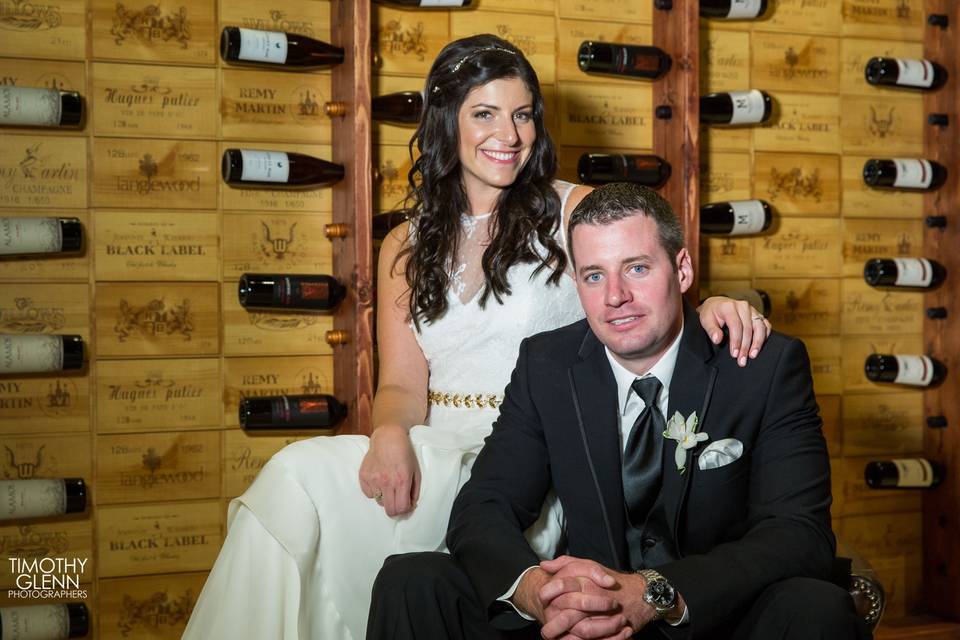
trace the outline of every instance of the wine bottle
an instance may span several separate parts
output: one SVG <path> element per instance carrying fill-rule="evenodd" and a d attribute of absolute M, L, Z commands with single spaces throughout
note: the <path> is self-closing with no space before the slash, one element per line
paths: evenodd
<path fill-rule="evenodd" d="M 83 368 L 84 346 L 82 337 L 77 335 L 8 335 L 0 335 L 0 375 L 8 375 L 38 373 L 78 369 Z"/>
<path fill-rule="evenodd" d="M 377 96 L 372 99 L 372 113 L 373 119 L 396 124 L 418 124 L 424 101 L 422 92 L 406 91 Z"/>
<path fill-rule="evenodd" d="M 765 317 L 769 317 L 772 310 L 771 303 L 769 296 L 764 290 L 756 289 L 746 289 L 727 292 L 721 294 L 733 299 L 746 301 L 757 310 Z"/>
<path fill-rule="evenodd" d="M 408 8 L 465 8 L 470 6 L 472 0 L 373 0 L 378 4 Z"/>
<path fill-rule="evenodd" d="M 940 285 L 946 278 L 946 268 L 936 261 L 924 258 L 904 258 L 882 259 L 877 258 L 868 260 L 864 266 L 864 279 L 870 285 L 876 287 L 902 287 L 932 289 Z"/>
<path fill-rule="evenodd" d="M 702 123 L 726 125 L 738 125 L 762 123 L 768 121 L 772 112 L 772 97 L 764 91 L 756 90 L 743 91 L 725 92 L 709 94 L 700 98 L 700 119 Z"/>
<path fill-rule="evenodd" d="M 309 189 L 334 183 L 342 179 L 344 174 L 343 166 L 300 153 L 229 148 L 224 151 L 222 162 L 222 177 L 227 184 L 241 188 L 293 189 Z"/>
<path fill-rule="evenodd" d="M 944 364 L 937 360 L 928 356 L 906 355 L 872 354 L 866 358 L 864 367 L 865 375 L 870 381 L 892 383 L 914 386 L 933 387 L 943 382 L 947 374 L 947 370 Z"/>
<path fill-rule="evenodd" d="M 323 394 L 289 395 L 243 398 L 240 403 L 239 412 L 240 425 L 245 429 L 251 430 L 260 429 L 277 429 L 332 428 L 347 415 L 347 408 L 332 395 Z"/>
<path fill-rule="evenodd" d="M 245 308 L 256 308 L 293 310 L 328 311 L 334 309 L 346 295 L 346 289 L 334 277 L 327 275 L 283 275 L 243 273 L 240 278 L 238 286 L 238 296 L 240 304 Z"/>
<path fill-rule="evenodd" d="M 0 607 L 0 640 L 62 640 L 86 637 L 89 632 L 89 613 L 85 603 L 68 603 L 10 607 Z"/>
<path fill-rule="evenodd" d="M 937 63 L 923 59 L 909 59 L 874 57 L 867 62 L 864 71 L 867 82 L 872 85 L 905 87 L 926 90 L 933 90 L 942 86 L 947 80 L 947 71 Z"/>
<path fill-rule="evenodd" d="M 903 189 L 926 190 L 934 190 L 940 187 L 946 181 L 947 171 L 945 167 L 937 162 L 924 159 L 870 159 L 863 165 L 863 181 L 869 186 Z"/>
<path fill-rule="evenodd" d="M 250 65 L 296 69 L 306 69 L 331 66 L 344 62 L 344 49 L 303 35 L 276 31 L 266 31 L 229 26 L 222 29 L 220 44 L 221 57 L 224 61 Z"/>
<path fill-rule="evenodd" d="M 753 19 L 760 17 L 766 12 L 768 0 L 700 0 L 699 11 L 701 17 L 708 18 L 716 18 L 732 20 Z"/>
<path fill-rule="evenodd" d="M 13 256 L 22 255 L 79 252 L 82 247 L 82 226 L 78 218 L 30 217 L 16 218 L 0 217 L 0 256 Z"/>
<path fill-rule="evenodd" d="M 0 89 L 0 126 L 14 126 L 64 128 L 79 128 L 83 120 L 83 99 L 79 93 L 72 91 L 64 91 L 56 89 L 9 86 L 2 85 Z"/>
<path fill-rule="evenodd" d="M 581 70 L 587 72 L 655 79 L 661 76 L 670 69 L 672 62 L 670 56 L 658 47 L 589 41 L 583 41 L 578 49 L 578 63 Z"/>
<path fill-rule="evenodd" d="M 80 478 L 0 480 L 0 520 L 23 519 L 55 516 L 83 512 L 86 507 L 86 483 Z"/>
<path fill-rule="evenodd" d="M 578 163 L 578 169 L 579 177 L 582 182 L 593 184 L 600 184 L 612 182 L 632 182 L 654 188 L 662 186 L 671 175 L 671 168 L 668 162 L 654 155 L 616 154 L 593 154 L 587 153 L 580 156 Z"/>
<path fill-rule="evenodd" d="M 393 228 L 402 224 L 409 219 L 407 210 L 395 210 L 374 215 L 372 219 L 372 235 L 374 239 L 383 240 Z"/>
<path fill-rule="evenodd" d="M 864 478 L 869 488 L 876 489 L 932 488 L 940 484 L 944 476 L 944 469 L 939 463 L 922 458 L 912 458 L 875 461 L 867 462 L 864 471 Z"/>
<path fill-rule="evenodd" d="M 707 204 L 700 208 L 700 232 L 704 234 L 725 235 L 743 235 L 759 233 L 768 229 L 772 222 L 772 210 L 767 202 L 758 199 L 748 200 L 723 202 Z"/>

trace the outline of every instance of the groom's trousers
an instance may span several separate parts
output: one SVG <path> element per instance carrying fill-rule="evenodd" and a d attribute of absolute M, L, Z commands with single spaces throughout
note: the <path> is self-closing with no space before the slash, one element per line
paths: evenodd
<path fill-rule="evenodd" d="M 366 640 L 536 640 L 540 639 L 539 626 L 535 624 L 513 631 L 498 630 L 489 623 L 486 608 L 481 602 L 467 576 L 450 555 L 441 553 L 413 553 L 388 557 L 374 584 Z M 828 582 L 806 578 L 793 578 L 771 585 L 755 601 L 752 607 L 734 620 L 728 629 L 710 635 L 711 640 L 868 640 L 871 636 L 855 612 L 852 600 L 846 591 Z M 658 621 L 633 637 L 639 640 L 679 640 L 689 637 L 689 627 L 670 628 Z"/>

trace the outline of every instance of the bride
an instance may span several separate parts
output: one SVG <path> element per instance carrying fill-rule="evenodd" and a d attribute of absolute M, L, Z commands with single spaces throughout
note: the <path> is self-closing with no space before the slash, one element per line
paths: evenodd
<path fill-rule="evenodd" d="M 483 34 L 452 42 L 438 56 L 427 78 L 425 107 L 415 139 L 420 155 L 409 174 L 414 217 L 384 240 L 379 261 L 377 316 L 380 370 L 373 410 L 373 436 L 317 437 L 286 446 L 265 465 L 251 487 L 230 505 L 226 540 L 188 623 L 184 638 L 201 640 L 292 639 L 359 640 L 364 637 L 372 584 L 386 556 L 397 553 L 442 550 L 450 507 L 491 427 L 522 338 L 574 322 L 583 317 L 572 279 L 566 274 L 565 225 L 571 210 L 591 189 L 555 180 L 556 153 L 543 122 L 543 100 L 535 72 L 519 50 L 500 38 Z M 731 354 L 743 365 L 760 347 L 770 329 L 747 304 L 712 298 L 700 308 L 701 323 L 718 344 L 725 324 L 729 329 Z M 558 505 L 550 502 L 527 535 L 540 555 L 552 556 L 563 518 Z"/>

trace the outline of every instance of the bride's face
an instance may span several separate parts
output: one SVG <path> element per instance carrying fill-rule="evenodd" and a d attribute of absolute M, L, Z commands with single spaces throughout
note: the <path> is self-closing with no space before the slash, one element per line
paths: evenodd
<path fill-rule="evenodd" d="M 523 81 L 518 78 L 503 78 L 476 87 L 467 94 L 458 114 L 459 140 L 459 156 L 463 181 L 468 194 L 477 189 L 482 190 L 489 187 L 504 188 L 512 185 L 529 158 L 537 134 L 533 118 L 533 96 Z"/>

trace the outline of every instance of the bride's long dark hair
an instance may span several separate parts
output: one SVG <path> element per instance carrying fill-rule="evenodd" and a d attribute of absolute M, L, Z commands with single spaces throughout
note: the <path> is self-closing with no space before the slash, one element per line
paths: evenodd
<path fill-rule="evenodd" d="M 458 113 L 471 89 L 497 79 L 520 78 L 533 95 L 533 120 L 537 134 L 528 159 L 513 185 L 501 191 L 492 214 L 491 242 L 481 257 L 485 283 L 480 299 L 483 308 L 491 295 L 500 303 L 511 292 L 507 277 L 508 268 L 520 262 L 539 262 L 537 269 L 552 268 L 549 283 L 557 284 L 567 264 L 566 255 L 554 235 L 561 222 L 560 201 L 551 183 L 557 167 L 555 147 L 544 125 L 544 103 L 537 76 L 529 62 L 515 46 L 496 36 L 486 34 L 473 36 L 450 43 L 438 55 L 427 77 L 423 113 L 410 147 L 412 156 L 414 144 L 420 153 L 408 175 L 410 190 L 408 198 L 413 240 L 405 243 L 397 258 L 408 256 L 405 273 L 410 292 L 409 314 L 416 325 L 423 321 L 431 322 L 443 316 L 448 307 L 447 292 L 451 284 L 450 267 L 458 249 L 462 213 L 469 211 L 469 202 L 462 183 L 459 155 Z M 537 251 L 536 242 L 545 249 L 544 255 Z"/>

